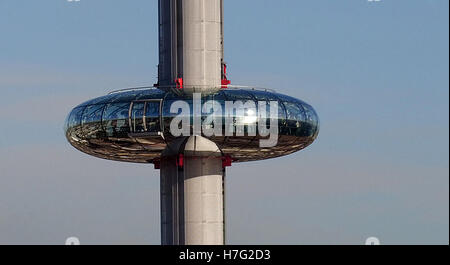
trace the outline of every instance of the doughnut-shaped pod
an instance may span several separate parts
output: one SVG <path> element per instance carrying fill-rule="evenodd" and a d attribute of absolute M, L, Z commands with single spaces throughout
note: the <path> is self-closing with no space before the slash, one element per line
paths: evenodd
<path fill-rule="evenodd" d="M 118 92 L 90 100 L 74 108 L 66 119 L 65 126 L 66 137 L 72 146 L 85 153 L 101 158 L 118 161 L 142 163 L 150 163 L 159 159 L 168 142 L 175 138 L 170 131 L 170 125 L 172 121 L 179 113 L 171 113 L 170 109 L 173 103 L 180 100 L 187 102 L 190 107 L 190 120 L 193 121 L 193 97 L 175 94 L 171 92 L 155 88 L 139 90 L 141 89 Z M 225 102 L 233 102 L 253 103 L 259 113 L 259 102 L 267 102 L 267 113 L 270 113 L 270 102 L 277 102 L 278 113 L 274 123 L 278 126 L 277 144 L 270 147 L 261 147 L 260 140 L 268 138 L 260 136 L 258 132 L 258 120 L 254 113 L 249 114 L 248 107 L 241 112 L 236 109 L 232 112 L 231 123 L 230 127 L 241 126 L 245 127 L 243 137 L 235 134 L 227 136 L 223 135 L 203 136 L 215 142 L 224 155 L 230 156 L 234 162 L 240 162 L 260 160 L 278 157 L 290 154 L 305 148 L 315 140 L 319 131 L 319 119 L 314 109 L 308 104 L 295 98 L 265 90 L 245 89 L 223 89 L 213 94 L 209 94 L 202 97 L 202 104 L 211 100 L 220 105 L 222 111 L 214 114 L 221 119 L 225 133 L 226 117 L 230 118 L 230 114 L 227 115 Z M 202 113 L 200 118 L 203 120 L 210 114 Z M 256 136 L 253 129 L 256 128 Z M 268 129 L 269 121 L 266 123 Z"/>

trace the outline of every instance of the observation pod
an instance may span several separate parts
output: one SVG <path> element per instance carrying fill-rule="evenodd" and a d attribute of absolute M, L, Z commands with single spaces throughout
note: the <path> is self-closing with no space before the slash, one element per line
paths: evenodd
<path fill-rule="evenodd" d="M 290 154 L 309 146 L 316 138 L 319 131 L 319 121 L 316 113 L 310 105 L 300 100 L 267 90 L 231 86 L 227 76 L 227 65 L 224 59 L 224 0 L 158 0 L 159 40 L 158 82 L 155 88 L 138 88 L 121 90 L 86 102 L 74 108 L 66 119 L 65 128 L 66 136 L 71 145 L 83 152 L 100 158 L 119 161 L 141 163 L 152 163 L 160 170 L 161 218 L 161 244 L 166 245 L 225 245 L 225 191 L 226 167 L 233 163 L 268 159 Z"/>
<path fill-rule="evenodd" d="M 179 110 L 171 113 L 171 106 L 176 102 L 185 102 L 189 107 L 191 126 L 189 130 L 189 135 L 197 135 L 192 127 L 194 122 L 195 103 L 192 95 L 179 95 L 173 92 L 156 88 L 146 88 L 142 89 L 132 89 L 110 93 L 109 95 L 93 99 L 81 104 L 73 109 L 66 119 L 65 126 L 66 136 L 71 145 L 83 152 L 100 158 L 119 161 L 141 163 L 159 163 L 163 152 L 168 144 L 177 138 L 171 132 L 171 124 L 174 118 L 184 116 Z M 278 157 L 290 154 L 309 146 L 317 137 L 319 130 L 319 119 L 314 109 L 308 104 L 292 97 L 266 90 L 243 88 L 228 88 L 201 97 L 201 103 L 202 111 L 200 115 L 202 128 L 208 127 L 212 128 L 221 121 L 222 133 L 207 136 L 202 129 L 201 135 L 213 142 L 218 146 L 224 157 L 228 157 L 234 162 L 254 161 Z M 275 145 L 267 147 L 261 146 L 261 141 L 269 137 L 260 135 L 258 115 L 261 111 L 261 103 L 267 103 L 266 113 L 268 118 L 273 102 L 277 103 L 277 116 L 272 118 L 277 127 Z M 219 110 L 214 113 L 214 118 L 209 125 L 206 118 L 213 113 L 207 105 L 212 103 L 219 105 Z M 242 101 L 242 104 L 235 104 L 233 110 L 227 112 L 227 105 Z M 269 128 L 269 118 L 266 127 Z M 239 128 L 243 129 L 239 135 Z"/>

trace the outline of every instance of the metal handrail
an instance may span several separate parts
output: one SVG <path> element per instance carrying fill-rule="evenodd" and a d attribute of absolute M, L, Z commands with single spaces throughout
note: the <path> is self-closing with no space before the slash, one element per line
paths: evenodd
<path fill-rule="evenodd" d="M 176 87 L 174 86 L 144 86 L 140 87 L 132 87 L 114 90 L 108 93 L 108 95 L 124 92 L 139 90 L 152 89 L 157 89 L 155 88 L 163 89 L 167 88 L 168 89 L 176 89 Z M 235 85 L 227 85 L 227 87 L 225 88 L 218 88 L 222 90 L 231 89 L 239 89 L 246 88 L 246 89 L 262 91 L 276 93 L 276 90 L 267 88 L 253 86 Z"/>
<path fill-rule="evenodd" d="M 108 93 L 108 95 L 114 94 L 117 93 L 125 92 L 129 91 L 140 90 L 156 88 L 155 86 L 144 86 L 142 87 L 133 87 L 120 89 L 114 90 Z"/>
<path fill-rule="evenodd" d="M 253 86 L 235 85 L 228 85 L 227 88 L 223 88 L 226 89 L 235 89 L 246 88 L 252 90 L 256 90 L 260 91 L 271 92 L 276 93 L 276 90 L 274 89 L 259 87 Z"/>

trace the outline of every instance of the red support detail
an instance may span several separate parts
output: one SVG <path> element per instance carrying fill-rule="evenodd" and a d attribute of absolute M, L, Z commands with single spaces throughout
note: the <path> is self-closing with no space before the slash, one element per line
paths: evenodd
<path fill-rule="evenodd" d="M 184 156 L 183 154 L 179 154 L 177 158 L 177 166 L 181 168 L 184 166 Z"/>
<path fill-rule="evenodd" d="M 155 170 L 156 169 L 160 169 L 161 167 L 161 161 L 160 160 L 156 160 L 156 159 L 153 161 L 154 165 Z"/>
<path fill-rule="evenodd" d="M 222 167 L 224 168 L 232 166 L 232 159 L 231 157 L 227 155 L 227 156 L 222 157 Z"/>
<path fill-rule="evenodd" d="M 182 88 L 183 90 L 183 78 L 178 78 L 175 80 L 176 86 L 176 88 L 181 90 Z"/>
<path fill-rule="evenodd" d="M 222 67 L 223 69 L 222 78 L 221 82 L 222 88 L 227 88 L 227 87 L 231 82 L 231 81 L 227 79 L 227 65 L 224 63 Z"/>
<path fill-rule="evenodd" d="M 227 88 L 228 86 L 231 82 L 231 81 L 226 79 L 222 79 L 221 86 L 222 84 L 222 88 Z"/>

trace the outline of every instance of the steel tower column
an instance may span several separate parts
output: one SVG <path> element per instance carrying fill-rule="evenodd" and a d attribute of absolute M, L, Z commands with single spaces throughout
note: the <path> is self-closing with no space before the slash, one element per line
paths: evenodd
<path fill-rule="evenodd" d="M 160 176 L 161 180 L 161 237 L 163 245 L 201 245 L 205 244 L 218 245 L 224 244 L 224 170 L 222 162 L 222 153 L 214 142 L 200 136 L 192 136 L 185 138 L 180 138 L 170 143 L 162 155 Z M 221 89 L 223 53 L 222 18 L 223 0 L 159 0 L 159 51 L 160 55 L 158 83 L 162 88 L 169 86 L 176 87 L 183 93 L 190 94 L 196 92 L 207 93 Z"/>
<path fill-rule="evenodd" d="M 164 152 L 161 162 L 161 237 L 163 245 L 224 245 L 224 171 L 221 152 L 215 143 L 201 136 L 192 136 L 178 139 L 168 146 Z"/>
<path fill-rule="evenodd" d="M 221 88 L 223 53 L 223 38 L 222 21 L 223 0 L 159 0 L 159 52 L 160 56 L 159 67 L 159 86 L 176 86 L 177 80 L 182 79 L 183 87 L 183 92 L 187 93 L 198 92 L 206 93 Z"/>

